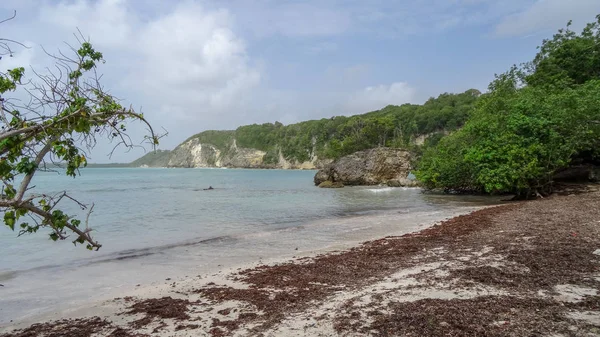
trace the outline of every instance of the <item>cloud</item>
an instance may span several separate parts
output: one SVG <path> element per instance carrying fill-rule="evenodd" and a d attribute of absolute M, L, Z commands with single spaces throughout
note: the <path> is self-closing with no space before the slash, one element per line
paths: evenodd
<path fill-rule="evenodd" d="M 574 20 L 574 29 L 580 29 L 584 24 L 593 20 L 595 15 L 600 13 L 600 1 L 596 0 L 581 0 L 575 1 L 553 0 L 537 0 L 529 7 L 521 11 L 505 17 L 496 26 L 494 30 L 495 35 L 502 37 L 521 36 L 538 33 L 545 30 L 555 30 L 566 25 L 569 20 Z"/>
<path fill-rule="evenodd" d="M 356 0 L 337 1 L 333 0 L 306 0 L 301 2 L 286 0 L 229 0 L 228 5 L 245 28 L 242 33 L 252 39 L 266 39 L 279 36 L 296 38 L 331 37 L 352 34 L 367 35 L 371 37 L 402 38 L 408 36 L 449 31 L 456 28 L 487 24 L 523 8 L 523 2 L 532 0 L 430 0 L 408 1 Z"/>
<path fill-rule="evenodd" d="M 250 1 L 240 0 L 233 0 L 230 5 L 246 28 L 254 37 L 263 38 L 274 36 L 299 37 L 318 37 L 338 35 L 348 31 L 352 24 L 351 13 L 342 6 L 333 6 L 329 1 L 312 1 L 297 2 L 274 0 L 254 0 Z"/>
<path fill-rule="evenodd" d="M 19 67 L 26 67 L 33 65 L 35 57 L 36 50 L 32 48 L 22 48 L 15 44 L 11 44 L 10 49 L 14 52 L 11 54 L 2 50 L 2 58 L 0 64 L 0 71 L 5 72 L 6 70 L 13 69 Z M 22 44 L 26 46 L 33 45 L 33 43 L 29 41 L 24 41 Z"/>
<path fill-rule="evenodd" d="M 81 29 L 84 34 L 92 37 L 94 43 L 103 47 L 119 48 L 127 46 L 128 43 L 132 41 L 133 32 L 137 19 L 136 15 L 132 15 L 128 10 L 124 0 L 107 0 L 93 1 L 78 0 L 74 2 L 60 2 L 56 4 L 45 3 L 40 12 L 40 19 L 51 26 L 59 27 L 74 32 L 77 28 Z"/>
<path fill-rule="evenodd" d="M 159 99 L 153 102 L 163 109 L 174 104 L 186 107 L 180 114 L 191 120 L 204 118 L 206 113 L 219 114 L 233 113 L 233 108 L 238 107 L 249 93 L 260 81 L 260 73 L 249 66 L 244 42 L 233 33 L 229 26 L 231 20 L 227 11 L 223 10 L 208 12 L 197 4 L 187 3 L 177 8 L 171 13 L 143 27 L 138 33 L 138 41 L 137 45 L 140 61 L 135 64 L 130 78 L 126 81 L 142 94 L 156 93 Z"/>
<path fill-rule="evenodd" d="M 366 87 L 362 90 L 355 93 L 349 98 L 345 106 L 346 110 L 350 113 L 359 113 L 377 110 L 391 104 L 394 105 L 400 105 L 406 103 L 414 103 L 417 98 L 417 90 L 405 82 L 396 82 L 389 85 L 382 85 Z"/>

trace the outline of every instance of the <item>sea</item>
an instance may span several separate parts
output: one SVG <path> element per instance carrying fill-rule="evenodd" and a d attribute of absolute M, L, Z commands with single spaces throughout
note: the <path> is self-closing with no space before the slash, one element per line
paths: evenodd
<path fill-rule="evenodd" d="M 313 177 L 316 171 L 297 170 L 120 168 L 85 168 L 77 178 L 68 177 L 62 172 L 42 172 L 35 175 L 32 192 L 49 194 L 68 190 L 70 196 L 89 206 L 87 211 L 65 199 L 63 209 L 85 221 L 90 205 L 94 205 L 89 221 L 94 238 L 103 245 L 99 251 L 87 251 L 84 246 L 74 246 L 70 240 L 54 242 L 49 239 L 48 230 L 20 236 L 5 226 L 0 227 L 0 326 L 5 326 L 50 312 L 58 311 L 84 303 L 118 296 L 138 285 L 147 285 L 170 278 L 192 276 L 249 263 L 343 249 L 367 240 L 414 231 L 458 213 L 497 203 L 497 199 L 487 197 L 442 195 L 426 193 L 417 188 L 393 188 L 382 186 L 321 189 L 314 186 Z"/>

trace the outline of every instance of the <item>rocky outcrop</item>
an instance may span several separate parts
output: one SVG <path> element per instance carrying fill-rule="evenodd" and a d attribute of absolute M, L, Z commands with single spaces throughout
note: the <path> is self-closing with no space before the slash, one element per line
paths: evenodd
<path fill-rule="evenodd" d="M 331 160 L 319 160 L 315 154 L 311 154 L 310 159 L 304 162 L 298 162 L 286 159 L 280 151 L 276 162 L 265 163 L 266 152 L 255 149 L 238 147 L 235 138 L 227 148 L 219 148 L 213 144 L 203 143 L 198 138 L 192 138 L 179 145 L 172 151 L 168 155 L 161 166 L 171 167 L 192 168 L 214 167 L 241 168 L 266 168 L 289 169 L 317 169 L 325 166 L 331 163 Z M 150 167 L 155 167 L 152 162 L 144 161 L 144 164 Z"/>
<path fill-rule="evenodd" d="M 404 186 L 416 186 L 417 182 L 410 173 L 411 169 L 411 156 L 410 152 L 402 149 L 384 148 L 369 149 L 371 150 L 362 151 L 343 157 L 317 172 L 314 178 L 315 185 L 319 185 L 326 181 L 330 181 L 334 183 L 340 183 L 344 185 L 375 185 L 384 184 L 395 187 Z"/>
<path fill-rule="evenodd" d="M 264 168 L 263 159 L 266 153 L 266 152 L 253 149 L 241 148 L 236 147 L 232 147 L 228 153 L 227 153 L 221 158 L 219 167 L 244 168 Z"/>

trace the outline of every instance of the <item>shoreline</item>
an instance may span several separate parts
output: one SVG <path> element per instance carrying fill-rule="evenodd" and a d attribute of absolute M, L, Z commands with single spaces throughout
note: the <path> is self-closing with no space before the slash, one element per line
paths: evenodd
<path fill-rule="evenodd" d="M 229 252 L 218 253 L 231 243 L 217 244 L 215 249 L 203 244 L 187 249 L 188 243 L 173 245 L 173 249 L 165 250 L 152 248 L 153 253 L 146 257 L 136 251 L 124 255 L 115 253 L 96 259 L 83 260 L 72 266 L 59 266 L 48 269 L 20 271 L 0 289 L 1 294 L 6 294 L 0 301 L 0 331 L 16 325 L 62 318 L 60 314 L 117 297 L 127 296 L 141 288 L 163 286 L 166 278 L 179 280 L 192 275 L 223 272 L 227 268 L 249 268 L 261 263 L 277 263 L 286 262 L 297 257 L 313 256 L 331 251 L 349 249 L 365 241 L 388 235 L 397 235 L 422 229 L 438 221 L 482 207 L 488 201 L 464 200 L 448 207 L 444 205 L 432 211 L 401 208 L 369 211 L 311 220 L 296 226 L 225 236 L 234 238 L 235 244 Z M 46 286 L 36 289 L 39 281 L 47 278 Z M 320 236 L 309 242 L 315 233 Z M 54 289 L 47 294 L 45 288 Z M 243 247 L 251 250 L 243 253 Z"/>
<path fill-rule="evenodd" d="M 374 228 L 370 225 L 363 228 L 356 228 L 349 233 L 356 231 L 356 237 L 349 238 L 318 248 L 292 250 L 281 257 L 270 256 L 257 258 L 249 261 L 231 264 L 221 267 L 211 267 L 207 270 L 199 272 L 204 283 L 223 280 L 230 275 L 240 271 L 267 265 L 275 265 L 308 258 L 313 258 L 320 255 L 348 250 L 360 245 L 366 241 L 375 240 L 383 236 L 394 236 L 417 232 L 453 217 L 490 206 L 486 205 L 465 205 L 456 207 L 450 211 L 439 211 L 432 213 L 418 213 L 409 217 L 409 213 L 397 216 L 398 228 L 381 229 L 379 225 Z M 25 327 L 40 322 L 70 318 L 82 318 L 81 312 L 88 312 L 93 313 L 97 311 L 101 314 L 105 311 L 102 308 L 106 303 L 117 297 L 136 296 L 144 298 L 148 298 L 158 294 L 165 294 L 173 291 L 172 280 L 176 280 L 177 284 L 181 285 L 187 282 L 197 283 L 196 277 L 185 276 L 181 273 L 174 273 L 164 272 L 163 278 L 148 283 L 135 286 L 123 286 L 118 292 L 107 295 L 103 295 L 90 301 L 78 301 L 70 306 L 63 304 L 55 310 L 47 310 L 20 318 L 0 323 L 0 335 L 12 329 Z M 387 210 L 365 215 L 351 215 L 334 218 L 317 219 L 302 226 L 305 227 L 320 227 L 324 225 L 340 224 L 352 220 L 353 222 L 362 221 L 369 223 L 380 221 L 382 217 L 386 217 L 396 210 Z M 193 275 L 194 271 L 184 274 Z M 105 261 L 112 261 L 117 259 L 109 259 Z M 171 282 L 165 282 L 167 278 Z M 94 263 L 104 262 L 101 260 Z"/>
<path fill-rule="evenodd" d="M 193 336 L 262 335 L 266 336 L 395 335 L 455 335 L 474 334 L 503 335 L 556 334 L 573 335 L 600 334 L 600 227 L 600 193 L 597 189 L 588 193 L 488 207 L 435 224 L 416 232 L 373 240 L 343 251 L 322 252 L 315 255 L 239 266 L 208 275 L 180 280 L 167 280 L 166 284 L 151 289 L 147 287 L 87 309 L 78 308 L 75 316 L 92 318 L 35 325 L 19 334 L 2 334 L 13 328 L 25 328 L 30 322 L 0 329 L 0 336 L 44 336 L 46 332 L 69 331 L 72 336 Z M 46 320 L 65 317 L 59 314 Z"/>

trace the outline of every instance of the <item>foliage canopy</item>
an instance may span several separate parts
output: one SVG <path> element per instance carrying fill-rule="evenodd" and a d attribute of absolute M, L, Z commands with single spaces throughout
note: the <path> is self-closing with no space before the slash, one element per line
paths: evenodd
<path fill-rule="evenodd" d="M 491 193 L 514 193 L 523 199 L 552 192 L 552 178 L 556 172 L 566 167 L 575 160 L 597 161 L 599 157 L 600 141 L 600 14 L 595 22 L 588 24 L 581 34 L 577 34 L 569 29 L 570 25 L 555 34 L 552 39 L 544 40 L 534 60 L 519 67 L 514 66 L 507 72 L 496 77 L 489 87 L 489 92 L 480 99 L 472 115 L 462 129 L 443 139 L 437 146 L 426 151 L 421 162 L 417 176 L 427 187 L 458 191 L 477 191 Z"/>

